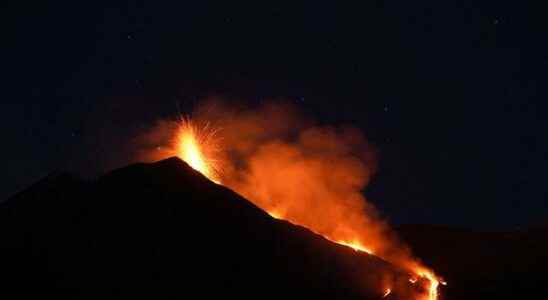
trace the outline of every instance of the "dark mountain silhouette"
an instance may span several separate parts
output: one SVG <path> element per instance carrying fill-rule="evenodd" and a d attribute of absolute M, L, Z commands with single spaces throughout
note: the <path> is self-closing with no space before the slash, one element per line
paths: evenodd
<path fill-rule="evenodd" d="M 434 267 L 436 271 L 443 275 L 450 284 L 444 288 L 444 293 L 451 299 L 544 299 L 545 290 L 548 285 L 548 277 L 545 272 L 548 268 L 548 227 L 536 226 L 530 229 L 513 232 L 478 232 L 456 229 L 443 226 L 423 225 L 406 225 L 398 228 L 401 237 L 409 243 L 419 257 L 425 258 L 425 262 Z"/>
<path fill-rule="evenodd" d="M 305 299 L 381 299 L 387 279 L 398 282 L 390 299 L 408 299 L 410 294 L 418 292 L 408 282 L 406 272 L 375 257 L 358 253 L 346 247 L 334 244 L 301 227 L 272 218 L 249 202 L 225 187 L 214 184 L 175 157 L 152 164 L 137 164 L 113 171 L 94 181 L 85 181 L 66 173 L 59 173 L 49 176 L 0 205 L 0 249 L 2 261 L 0 271 L 3 299 L 34 299 L 41 298 L 64 299 L 205 299 L 213 298 L 262 299 L 300 298 Z"/>

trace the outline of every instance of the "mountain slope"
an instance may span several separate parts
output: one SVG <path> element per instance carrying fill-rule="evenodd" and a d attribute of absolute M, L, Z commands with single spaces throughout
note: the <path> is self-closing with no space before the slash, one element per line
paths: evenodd
<path fill-rule="evenodd" d="M 398 233 L 414 250 L 420 256 L 428 259 L 427 263 L 435 267 L 437 271 L 445 277 L 450 284 L 443 290 L 449 299 L 544 299 L 538 295 L 544 294 L 544 290 L 548 283 L 546 272 L 548 268 L 548 231 L 539 227 L 533 230 L 510 232 L 476 232 L 451 228 L 443 226 L 423 225 L 405 225 L 398 228 Z"/>
<path fill-rule="evenodd" d="M 211 182 L 178 159 L 172 158 L 152 164 L 136 164 L 111 172 L 92 182 L 83 181 L 66 174 L 59 174 L 45 179 L 0 205 L 0 248 L 3 265 L 0 271 L 0 279 L 6 288 L 3 293 L 5 299 L 19 299 L 53 297 L 60 299 L 160 299 L 201 298 L 278 299 L 282 297 L 298 297 L 322 299 L 380 299 L 388 282 L 398 282 L 391 299 L 406 299 L 415 292 L 407 282 L 408 276 L 405 272 L 375 257 L 355 252 L 349 248 L 331 243 L 304 228 L 274 219 L 230 190 Z"/>

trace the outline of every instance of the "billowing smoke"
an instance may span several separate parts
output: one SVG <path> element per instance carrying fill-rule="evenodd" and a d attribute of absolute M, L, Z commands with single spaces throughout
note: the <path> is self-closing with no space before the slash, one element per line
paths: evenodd
<path fill-rule="evenodd" d="M 236 191 L 272 215 L 306 227 L 334 241 L 359 246 L 395 264 L 415 271 L 420 267 L 406 246 L 399 242 L 387 224 L 379 215 L 374 206 L 365 199 L 363 192 L 376 170 L 376 152 L 357 128 L 347 127 L 318 126 L 311 120 L 300 115 L 291 104 L 270 103 L 256 108 L 231 107 L 219 101 L 209 101 L 196 109 L 192 115 L 193 122 L 218 130 L 215 135 L 220 149 L 214 154 L 220 170 L 219 177 L 222 184 Z M 144 148 L 147 160 L 155 160 L 176 154 L 169 145 L 177 127 L 177 121 L 162 121 L 143 140 L 149 144 Z"/>

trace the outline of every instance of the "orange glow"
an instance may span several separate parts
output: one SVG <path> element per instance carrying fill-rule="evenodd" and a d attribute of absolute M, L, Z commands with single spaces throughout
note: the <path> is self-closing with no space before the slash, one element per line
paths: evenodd
<path fill-rule="evenodd" d="M 431 271 L 423 270 L 419 270 L 417 273 L 419 277 L 426 279 L 428 282 L 428 295 L 427 299 L 430 300 L 437 300 L 439 296 L 439 292 L 438 290 L 440 282 L 441 281 L 443 285 L 446 285 L 446 283 L 437 278 Z"/>
<path fill-rule="evenodd" d="M 176 146 L 177 155 L 183 160 L 189 164 L 192 168 L 201 173 L 209 179 L 219 184 L 217 173 L 218 166 L 215 160 L 207 156 L 206 153 L 211 153 L 218 150 L 216 145 L 214 136 L 217 131 L 208 131 L 208 125 L 200 129 L 188 119 L 182 119 L 179 128 L 177 135 Z"/>
<path fill-rule="evenodd" d="M 359 241 L 348 242 L 344 241 L 333 241 L 336 243 L 347 246 L 355 250 L 355 251 L 359 251 L 364 252 L 368 254 L 373 255 L 373 251 L 366 247 L 362 245 L 361 244 Z"/>
<path fill-rule="evenodd" d="M 349 242 L 342 240 L 338 240 L 336 241 L 327 236 L 321 234 L 310 229 L 312 231 L 316 234 L 320 235 L 331 242 L 346 246 L 351 248 L 355 251 L 359 252 L 363 252 L 369 254 L 369 255 L 373 255 L 373 251 L 370 249 L 362 245 L 359 241 L 355 240 L 351 242 Z M 276 211 L 266 211 L 270 216 L 276 219 L 286 220 L 280 212 Z"/>
<path fill-rule="evenodd" d="M 240 118 L 236 118 L 240 123 L 229 130 L 224 129 L 223 151 L 239 151 L 239 159 L 245 163 L 247 169 L 238 169 L 233 161 L 223 155 L 223 161 L 219 160 L 220 143 L 216 135 L 217 131 L 206 125 L 200 126 L 189 119 L 184 119 L 179 122 L 174 147 L 176 154 L 193 168 L 214 182 L 225 185 L 248 199 L 275 219 L 280 219 L 305 227 L 332 242 L 349 247 L 355 251 L 373 255 L 409 271 L 411 275 L 409 282 L 423 287 L 419 300 L 439 300 L 439 285 L 445 283 L 415 259 L 405 245 L 392 235 L 388 225 L 378 217 L 374 207 L 368 205 L 361 191 L 369 179 L 371 171 L 348 152 L 347 139 L 338 137 L 334 132 L 318 129 L 304 131 L 297 142 L 283 143 L 278 140 L 254 146 L 254 139 L 261 140 L 256 130 L 270 126 L 253 126 L 262 119 L 253 115 L 249 124 Z M 222 174 L 218 171 L 220 163 L 227 167 Z M 393 290 L 386 288 L 383 298 L 391 294 Z"/>
<path fill-rule="evenodd" d="M 430 271 L 422 269 L 418 269 L 416 274 L 420 277 L 428 281 L 428 287 L 427 285 L 428 295 L 424 300 L 438 300 L 439 296 L 439 292 L 438 289 L 440 284 L 447 285 L 446 282 L 438 278 Z M 343 241 L 335 241 L 325 236 L 323 237 L 335 243 L 349 247 L 356 251 L 360 252 L 364 252 L 370 255 L 375 255 L 373 251 L 364 246 L 358 241 L 349 242 Z M 415 284 L 418 278 L 412 277 L 408 279 L 410 283 Z M 389 287 L 383 296 L 383 298 L 387 297 L 391 293 L 391 289 Z M 271 216 L 273 215 L 269 213 Z"/>
<path fill-rule="evenodd" d="M 423 300 L 439 300 L 439 293 L 438 289 L 440 284 L 447 285 L 447 283 L 436 276 L 430 271 L 426 270 L 421 267 L 417 267 L 417 269 L 413 270 L 417 276 L 427 281 L 427 295 Z M 372 250 L 364 246 L 357 240 L 350 242 L 345 241 L 341 240 L 334 240 L 326 236 L 320 234 L 312 230 L 313 232 L 322 236 L 328 240 L 335 243 L 346 246 L 358 252 L 362 252 L 366 253 L 370 255 L 375 255 Z M 275 212 L 267 211 L 270 216 L 276 219 L 283 219 L 279 213 Z M 415 276 L 408 279 L 410 283 L 415 284 L 418 280 Z M 391 288 L 388 288 L 382 298 L 386 298 L 391 292 Z M 381 258 L 381 256 L 377 256 Z"/>
<path fill-rule="evenodd" d="M 268 214 L 272 217 L 276 219 L 283 219 L 282 214 L 278 212 L 274 211 L 267 211 Z"/>

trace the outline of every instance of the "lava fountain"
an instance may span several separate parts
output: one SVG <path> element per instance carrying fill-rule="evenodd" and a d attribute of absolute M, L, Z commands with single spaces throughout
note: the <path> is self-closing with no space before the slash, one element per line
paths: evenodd
<path fill-rule="evenodd" d="M 202 127 L 198 127 L 189 118 L 182 118 L 179 125 L 176 140 L 176 155 L 189 164 L 194 169 L 219 185 L 218 172 L 219 167 L 218 162 L 210 155 L 219 150 L 215 137 L 217 130 L 211 130 L 208 124 Z"/>
<path fill-rule="evenodd" d="M 182 118 L 179 122 L 175 140 L 175 149 L 176 155 L 186 162 L 194 169 L 216 183 L 221 184 L 220 173 L 220 162 L 217 158 L 220 151 L 220 142 L 217 136 L 218 130 L 211 128 L 207 122 L 204 126 L 200 126 L 188 118 Z M 404 265 L 395 261 L 376 252 L 374 247 L 365 244 L 363 240 L 356 237 L 351 239 L 325 234 L 316 229 L 313 223 L 304 223 L 286 216 L 283 212 L 279 211 L 270 207 L 266 207 L 259 202 L 254 203 L 260 207 L 268 213 L 273 218 L 285 220 L 298 225 L 306 227 L 317 234 L 322 236 L 332 242 L 349 247 L 356 251 L 376 256 L 410 271 L 411 274 L 409 280 L 410 284 L 414 285 L 423 282 L 426 289 L 426 295 L 421 296 L 420 300 L 439 300 L 439 284 L 445 285 L 446 283 L 435 275 L 434 272 L 415 261 L 405 262 Z M 388 297 L 392 291 L 390 288 L 386 288 L 383 294 L 383 298 Z M 238 188 L 228 185 L 232 188 L 239 192 Z M 253 197 L 248 197 L 253 201 Z"/>

